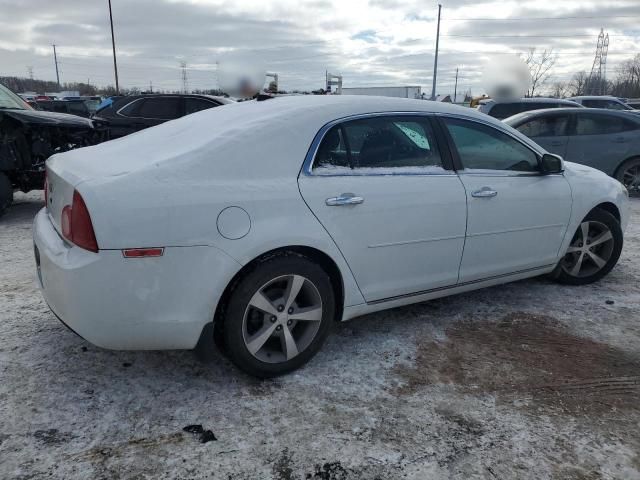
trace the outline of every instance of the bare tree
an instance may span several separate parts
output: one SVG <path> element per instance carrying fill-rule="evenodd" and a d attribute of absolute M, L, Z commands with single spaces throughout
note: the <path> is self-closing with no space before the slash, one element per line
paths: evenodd
<path fill-rule="evenodd" d="M 553 53 L 553 49 L 545 50 L 540 53 L 536 53 L 536 48 L 530 48 L 529 52 L 524 60 L 530 71 L 531 75 L 531 85 L 527 92 L 527 97 L 533 97 L 537 91 L 544 85 L 549 78 L 551 71 L 557 60 L 557 55 Z"/>
<path fill-rule="evenodd" d="M 611 85 L 611 93 L 617 96 L 631 98 L 636 98 L 640 97 L 640 54 L 637 54 L 634 58 L 623 62 L 620 66 L 618 70 L 619 73 Z"/>
<path fill-rule="evenodd" d="M 551 85 L 550 90 L 550 96 L 557 98 L 562 98 L 566 97 L 569 91 L 569 86 L 567 82 L 561 81 L 556 81 Z"/>
<path fill-rule="evenodd" d="M 577 96 L 584 95 L 585 91 L 588 81 L 588 74 L 584 71 L 580 71 L 573 75 L 568 87 L 568 96 Z"/>

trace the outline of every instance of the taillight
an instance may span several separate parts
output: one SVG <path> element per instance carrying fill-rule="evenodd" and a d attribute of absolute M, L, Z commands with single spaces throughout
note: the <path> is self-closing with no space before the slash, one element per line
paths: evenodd
<path fill-rule="evenodd" d="M 62 211 L 61 221 L 61 225 L 63 236 L 76 245 L 89 251 L 98 252 L 98 247 L 94 231 L 89 213 L 85 203 L 82 197 L 78 192 L 74 190 L 72 205 L 65 206 Z"/>

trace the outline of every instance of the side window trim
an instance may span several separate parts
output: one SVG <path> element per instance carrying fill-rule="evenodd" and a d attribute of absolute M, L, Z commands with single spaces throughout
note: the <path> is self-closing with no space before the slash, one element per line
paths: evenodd
<path fill-rule="evenodd" d="M 352 115 L 334 120 L 324 125 L 316 134 L 307 153 L 301 169 L 301 175 L 318 177 L 347 176 L 417 176 L 456 175 L 449 149 L 444 147 L 446 142 L 443 138 L 440 126 L 432 112 L 400 111 L 396 112 L 383 112 Z M 347 137 L 344 133 L 343 124 L 350 121 L 378 117 L 386 117 L 389 116 L 411 116 L 423 118 L 431 127 L 435 136 L 436 144 L 440 152 L 442 163 L 443 172 L 429 172 L 419 173 L 404 171 L 399 167 L 399 173 L 362 173 L 353 168 L 353 163 L 350 157 L 350 150 Z M 335 126 L 340 126 L 341 133 L 343 136 L 349 157 L 348 161 L 354 171 L 347 173 L 318 174 L 313 172 L 313 167 L 315 163 L 318 150 L 327 133 Z"/>
<path fill-rule="evenodd" d="M 451 153 L 456 172 L 458 174 L 481 176 L 501 176 L 499 177 L 511 176 L 515 177 L 520 176 L 539 176 L 543 175 L 541 171 L 535 172 L 525 172 L 505 170 L 497 170 L 487 169 L 482 171 L 468 172 L 464 167 L 452 137 L 444 123 L 444 119 L 449 118 L 466 121 L 486 127 L 495 128 L 500 132 L 508 136 L 532 152 L 535 156 L 540 167 L 541 161 L 541 157 L 540 153 L 536 151 L 528 145 L 510 133 L 502 129 L 498 129 L 494 126 L 488 123 L 480 121 L 479 120 L 461 115 L 437 114 L 435 116 L 440 124 L 440 128 L 446 138 L 448 144 L 448 148 Z"/>
<path fill-rule="evenodd" d="M 141 104 L 139 103 L 145 99 L 143 98 L 139 98 L 127 103 L 119 109 L 115 113 L 126 118 L 139 118 L 137 117 L 125 115 L 122 111 L 127 108 L 135 104 Z M 141 106 L 139 105 L 138 105 L 134 108 L 138 108 Z"/>

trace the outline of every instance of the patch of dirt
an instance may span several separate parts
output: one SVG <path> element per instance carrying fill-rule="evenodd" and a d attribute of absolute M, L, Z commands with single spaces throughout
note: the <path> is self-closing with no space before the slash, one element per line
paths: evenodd
<path fill-rule="evenodd" d="M 394 391 L 399 395 L 412 394 L 424 386 L 438 383 L 453 384 L 470 393 L 495 393 L 498 400 L 525 406 L 554 408 L 567 413 L 602 413 L 617 409 L 637 409 L 640 392 L 640 359 L 606 344 L 571 334 L 553 317 L 517 312 L 505 316 L 498 322 L 471 319 L 459 322 L 446 329 L 446 340 L 420 343 L 413 364 L 398 367 L 397 372 L 405 383 Z"/>

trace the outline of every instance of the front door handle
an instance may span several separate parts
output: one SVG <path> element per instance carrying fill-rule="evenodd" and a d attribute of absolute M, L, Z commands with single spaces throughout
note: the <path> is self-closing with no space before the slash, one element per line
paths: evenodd
<path fill-rule="evenodd" d="M 333 206 L 354 205 L 361 204 L 365 201 L 363 197 L 357 196 L 351 193 L 344 193 L 335 197 L 327 198 L 325 202 L 327 206 Z"/>
<path fill-rule="evenodd" d="M 624 137 L 616 137 L 614 140 L 615 143 L 624 143 L 628 140 Z"/>
<path fill-rule="evenodd" d="M 497 196 L 498 192 L 490 188 L 485 186 L 486 187 L 483 187 L 479 190 L 472 192 L 472 196 L 476 198 L 488 198 Z"/>

